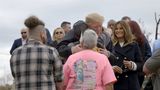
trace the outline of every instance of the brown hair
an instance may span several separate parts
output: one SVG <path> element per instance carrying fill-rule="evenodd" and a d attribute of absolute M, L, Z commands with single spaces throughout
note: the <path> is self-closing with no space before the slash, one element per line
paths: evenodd
<path fill-rule="evenodd" d="M 111 27 L 109 26 L 112 25 L 114 26 L 116 22 L 116 21 L 112 19 L 108 21 L 107 27 Z"/>
<path fill-rule="evenodd" d="M 128 16 L 124 16 L 124 18 L 123 16 L 121 20 L 128 20 L 126 19 L 130 20 L 132 19 Z"/>
<path fill-rule="evenodd" d="M 141 31 L 140 27 L 136 21 L 130 21 L 129 24 L 132 32 L 135 36 L 136 37 L 136 41 L 139 43 L 137 44 L 144 45 L 144 41 L 145 37 L 143 33 Z"/>
<path fill-rule="evenodd" d="M 63 27 L 67 25 L 68 24 L 72 24 L 70 22 L 64 21 L 61 23 L 61 27 Z"/>
<path fill-rule="evenodd" d="M 39 20 L 36 16 L 31 16 L 27 18 L 24 23 L 26 27 L 29 27 L 27 28 L 32 29 L 39 25 L 41 25 L 45 26 L 46 25 L 42 22 L 44 21 Z"/>

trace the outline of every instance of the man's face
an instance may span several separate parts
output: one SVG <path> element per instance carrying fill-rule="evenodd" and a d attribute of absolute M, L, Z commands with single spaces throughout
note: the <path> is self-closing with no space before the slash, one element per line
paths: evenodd
<path fill-rule="evenodd" d="M 26 39 L 28 36 L 28 30 L 26 29 L 22 29 L 21 31 L 21 35 L 23 39 Z"/>
<path fill-rule="evenodd" d="M 88 24 L 89 28 L 94 30 L 98 35 L 101 34 L 102 30 L 102 24 L 100 23 L 95 23 L 97 22 L 93 23 L 90 23 Z"/>
<path fill-rule="evenodd" d="M 71 29 L 71 24 L 66 24 L 63 29 L 64 29 L 65 33 L 69 32 Z"/>

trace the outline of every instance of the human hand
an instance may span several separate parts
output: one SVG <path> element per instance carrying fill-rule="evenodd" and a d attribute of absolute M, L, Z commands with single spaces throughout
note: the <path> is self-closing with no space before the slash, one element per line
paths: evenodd
<path fill-rule="evenodd" d="M 108 50 L 100 48 L 98 52 L 107 56 L 108 58 L 110 56 L 110 52 Z"/>
<path fill-rule="evenodd" d="M 132 69 L 132 63 L 133 62 L 124 60 L 123 62 L 124 66 L 130 70 Z"/>
<path fill-rule="evenodd" d="M 122 74 L 123 70 L 118 66 L 112 66 L 114 72 L 117 73 Z"/>
<path fill-rule="evenodd" d="M 81 46 L 80 45 L 79 43 L 78 45 L 71 47 L 72 54 L 73 53 L 75 53 L 83 50 Z"/>

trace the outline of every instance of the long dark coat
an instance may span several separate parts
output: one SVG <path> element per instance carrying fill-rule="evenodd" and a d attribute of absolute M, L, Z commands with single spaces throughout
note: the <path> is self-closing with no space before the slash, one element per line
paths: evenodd
<path fill-rule="evenodd" d="M 140 86 L 138 80 L 138 75 L 137 71 L 140 70 L 141 70 L 142 66 L 142 60 L 140 50 L 137 43 L 133 42 L 134 43 L 127 44 L 125 47 L 125 44 L 122 48 L 119 44 L 120 43 L 115 44 L 115 46 L 113 46 L 113 53 L 116 57 L 117 58 L 113 61 L 110 61 L 113 66 L 116 65 L 117 65 L 123 69 L 123 71 L 125 71 L 123 63 L 124 58 L 128 58 L 127 59 L 132 61 L 136 63 L 135 64 L 137 65 L 137 70 L 135 71 L 126 69 L 126 72 L 121 73 L 123 74 L 118 74 L 116 73 L 117 80 L 119 80 L 115 83 L 114 88 L 114 90 L 140 90 Z"/>

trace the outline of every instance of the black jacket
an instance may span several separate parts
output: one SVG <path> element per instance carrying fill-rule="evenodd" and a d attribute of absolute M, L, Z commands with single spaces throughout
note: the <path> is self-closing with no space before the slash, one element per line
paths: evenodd
<path fill-rule="evenodd" d="M 81 34 L 81 32 L 83 32 L 88 28 L 87 24 L 83 21 L 79 20 L 81 21 L 76 22 L 73 27 L 73 29 L 68 32 L 63 39 L 57 46 L 57 48 L 59 52 L 60 56 L 61 56 L 65 58 L 67 58 L 72 54 L 71 49 L 72 46 L 79 43 L 79 39 Z M 103 32 L 98 38 L 98 43 L 100 43 L 104 45 L 107 50 L 112 51 L 112 44 L 110 36 L 105 33 L 107 32 Z"/>

